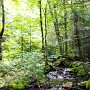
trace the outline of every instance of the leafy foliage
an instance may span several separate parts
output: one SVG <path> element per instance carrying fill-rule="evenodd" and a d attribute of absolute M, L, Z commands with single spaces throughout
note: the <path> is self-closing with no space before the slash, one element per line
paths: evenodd
<path fill-rule="evenodd" d="M 23 61 L 22 58 L 18 58 L 16 61 L 16 59 L 12 61 L 5 61 L 1 63 L 0 62 L 1 73 L 0 71 L 1 82 L 0 87 L 7 87 L 15 89 L 18 88 L 16 89 L 21 89 L 25 87 L 23 86 L 26 86 L 33 80 L 31 79 L 32 77 L 35 78 L 43 84 L 44 80 L 43 82 L 44 78 L 44 71 L 43 73 L 44 63 L 42 53 L 38 52 L 31 52 L 33 53 L 28 53 L 24 54 Z"/>
<path fill-rule="evenodd" d="M 87 89 L 89 90 L 90 88 L 90 80 L 86 81 L 85 81 L 80 84 L 85 84 Z"/>
<path fill-rule="evenodd" d="M 71 71 L 78 74 L 82 76 L 85 76 L 86 74 L 86 73 L 82 65 L 83 62 L 74 62 L 73 64 L 72 62 L 72 67 Z"/>

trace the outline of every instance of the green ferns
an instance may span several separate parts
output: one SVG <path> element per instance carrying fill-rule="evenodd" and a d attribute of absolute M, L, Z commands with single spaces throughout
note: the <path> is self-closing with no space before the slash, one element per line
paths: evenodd
<path fill-rule="evenodd" d="M 85 76 L 86 74 L 86 73 L 82 65 L 82 62 L 76 61 L 77 62 L 73 62 L 71 66 L 72 66 L 71 70 L 72 72 L 77 74 L 81 76 Z"/>

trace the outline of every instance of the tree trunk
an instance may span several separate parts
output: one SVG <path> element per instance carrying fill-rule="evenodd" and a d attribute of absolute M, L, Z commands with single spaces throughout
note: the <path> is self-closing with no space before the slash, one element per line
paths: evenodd
<path fill-rule="evenodd" d="M 58 22 L 57 14 L 56 10 L 54 10 L 55 16 L 52 11 L 53 11 L 50 5 L 50 1 L 48 1 L 48 5 L 49 5 L 50 12 L 54 25 L 56 36 L 58 41 L 59 49 L 60 54 L 62 54 L 62 48 L 61 41 L 62 37 L 61 39 L 60 34 Z"/>
<path fill-rule="evenodd" d="M 23 61 L 24 50 L 24 46 L 23 48 L 24 45 L 23 38 L 23 32 L 21 30 L 21 51 L 22 55 L 21 56 Z"/>
<path fill-rule="evenodd" d="M 40 7 L 39 5 L 40 9 L 40 23 L 41 29 L 42 41 L 42 51 L 44 54 L 44 34 L 43 29 L 42 16 L 42 5 L 41 0 L 39 0 L 39 3 Z"/>
<path fill-rule="evenodd" d="M 82 54 L 81 47 L 81 43 L 79 35 L 78 26 L 78 15 L 76 11 L 75 10 L 73 11 L 74 17 L 74 30 L 75 28 L 74 33 L 76 41 L 75 44 L 78 48 L 78 53 L 80 58 L 82 59 Z"/>
<path fill-rule="evenodd" d="M 48 65 L 47 52 L 47 6 L 46 4 L 45 11 L 45 66 Z"/>
<path fill-rule="evenodd" d="M 64 22 L 65 34 L 65 53 L 67 56 L 68 49 L 68 47 L 67 44 L 68 46 L 67 41 L 67 13 L 65 5 L 65 0 L 64 1 Z"/>
<path fill-rule="evenodd" d="M 65 44 L 65 54 L 69 53 L 68 52 L 68 48 L 67 37 L 67 21 L 66 17 L 67 13 L 65 13 L 65 19 L 64 17 L 65 23 L 65 41 L 66 39 Z"/>
<path fill-rule="evenodd" d="M 0 60 L 2 60 L 2 50 L 1 39 L 0 40 Z"/>
<path fill-rule="evenodd" d="M 32 32 L 30 27 L 29 39 L 29 52 L 33 51 L 32 50 L 32 41 L 31 43 L 32 39 L 31 41 L 32 37 L 31 39 Z"/>
<path fill-rule="evenodd" d="M 2 44 L 1 46 L 2 42 L 2 37 L 4 32 L 5 26 L 5 17 L 4 8 L 4 4 L 3 0 L 1 0 L 2 13 L 2 29 L 0 33 L 0 60 L 2 60 Z"/>
<path fill-rule="evenodd" d="M 59 27 L 57 14 L 56 10 L 54 10 L 55 14 L 55 20 L 54 25 L 56 34 L 58 41 L 59 49 L 61 55 L 62 53 L 62 37 L 60 35 Z"/>

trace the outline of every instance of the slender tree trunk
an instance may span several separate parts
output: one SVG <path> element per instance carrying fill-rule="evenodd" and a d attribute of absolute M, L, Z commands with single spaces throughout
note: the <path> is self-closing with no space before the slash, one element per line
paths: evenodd
<path fill-rule="evenodd" d="M 2 29 L 0 33 L 0 60 L 2 60 L 2 47 L 1 42 L 2 44 L 2 38 L 5 28 L 5 17 L 4 8 L 4 4 L 3 0 L 1 0 L 2 13 Z"/>
<path fill-rule="evenodd" d="M 62 48 L 64 54 L 65 51 L 65 46 L 64 42 L 62 44 Z M 62 38 L 62 42 L 63 40 L 64 41 L 64 35 Z"/>
<path fill-rule="evenodd" d="M 81 9 L 83 10 L 82 16 L 83 16 L 84 19 L 85 17 L 85 13 L 84 8 L 85 8 L 84 4 L 84 0 L 82 0 L 82 5 L 83 5 Z M 87 59 L 86 55 L 86 51 L 87 51 L 85 47 L 83 50 L 84 53 L 82 53 L 83 60 L 84 58 L 86 60 Z M 85 23 L 84 20 L 81 22 Z M 85 36 L 84 34 L 83 36 Z M 84 26 L 83 27 L 84 29 Z"/>
<path fill-rule="evenodd" d="M 56 35 L 58 42 L 60 54 L 62 54 L 62 49 L 61 40 L 59 28 L 58 21 L 57 14 L 56 10 L 54 10 L 55 16 L 52 11 L 53 11 L 50 5 L 50 1 L 48 0 L 48 4 L 49 6 L 50 12 L 54 25 Z"/>
<path fill-rule="evenodd" d="M 21 30 L 21 51 L 22 55 L 21 56 L 23 61 L 24 50 L 23 45 L 24 47 L 23 36 L 23 32 Z"/>
<path fill-rule="evenodd" d="M 76 11 L 74 9 L 73 15 L 74 13 L 74 30 L 75 28 L 74 33 L 76 41 L 75 43 L 78 48 L 78 53 L 81 59 L 82 59 L 82 54 L 81 47 L 81 43 L 79 35 L 78 26 L 78 15 Z"/>
<path fill-rule="evenodd" d="M 65 38 L 66 40 L 67 38 L 67 12 L 65 12 L 64 15 L 64 19 L 65 23 L 64 21 L 65 25 L 64 23 L 65 33 Z M 69 53 L 68 52 L 68 45 L 67 40 L 65 42 L 65 54 Z"/>
<path fill-rule="evenodd" d="M 54 10 L 55 14 L 55 20 L 54 24 L 56 35 L 58 40 L 59 50 L 62 55 L 62 37 L 60 35 L 59 26 L 58 22 L 59 24 L 57 14 L 56 10 Z"/>
<path fill-rule="evenodd" d="M 47 52 L 47 6 L 46 4 L 45 11 L 45 65 L 48 65 Z"/>
<path fill-rule="evenodd" d="M 39 0 L 40 13 L 40 23 L 41 29 L 42 41 L 42 51 L 44 54 L 44 33 L 43 29 L 42 16 L 42 5 L 41 0 Z"/>
<path fill-rule="evenodd" d="M 31 40 L 32 42 L 31 38 L 32 32 L 30 27 L 30 29 L 29 40 L 29 52 L 33 51 L 32 50 L 32 45 L 31 47 L 32 43 Z"/>
<path fill-rule="evenodd" d="M 64 1 L 64 22 L 65 34 L 65 41 L 66 39 L 65 44 L 65 54 L 67 55 L 68 50 L 68 46 L 66 45 L 68 45 L 67 40 L 67 13 L 65 5 L 65 0 Z"/>
<path fill-rule="evenodd" d="M 2 42 L 0 38 L 0 60 L 2 60 L 2 47 L 1 42 Z"/>

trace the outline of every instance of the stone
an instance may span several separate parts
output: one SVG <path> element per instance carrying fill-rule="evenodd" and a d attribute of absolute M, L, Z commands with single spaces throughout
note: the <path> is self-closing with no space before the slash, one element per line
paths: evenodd
<path fill-rule="evenodd" d="M 65 82 L 67 83 L 63 83 L 62 86 L 63 88 L 67 89 L 72 87 L 73 85 L 73 83 L 71 82 Z"/>

